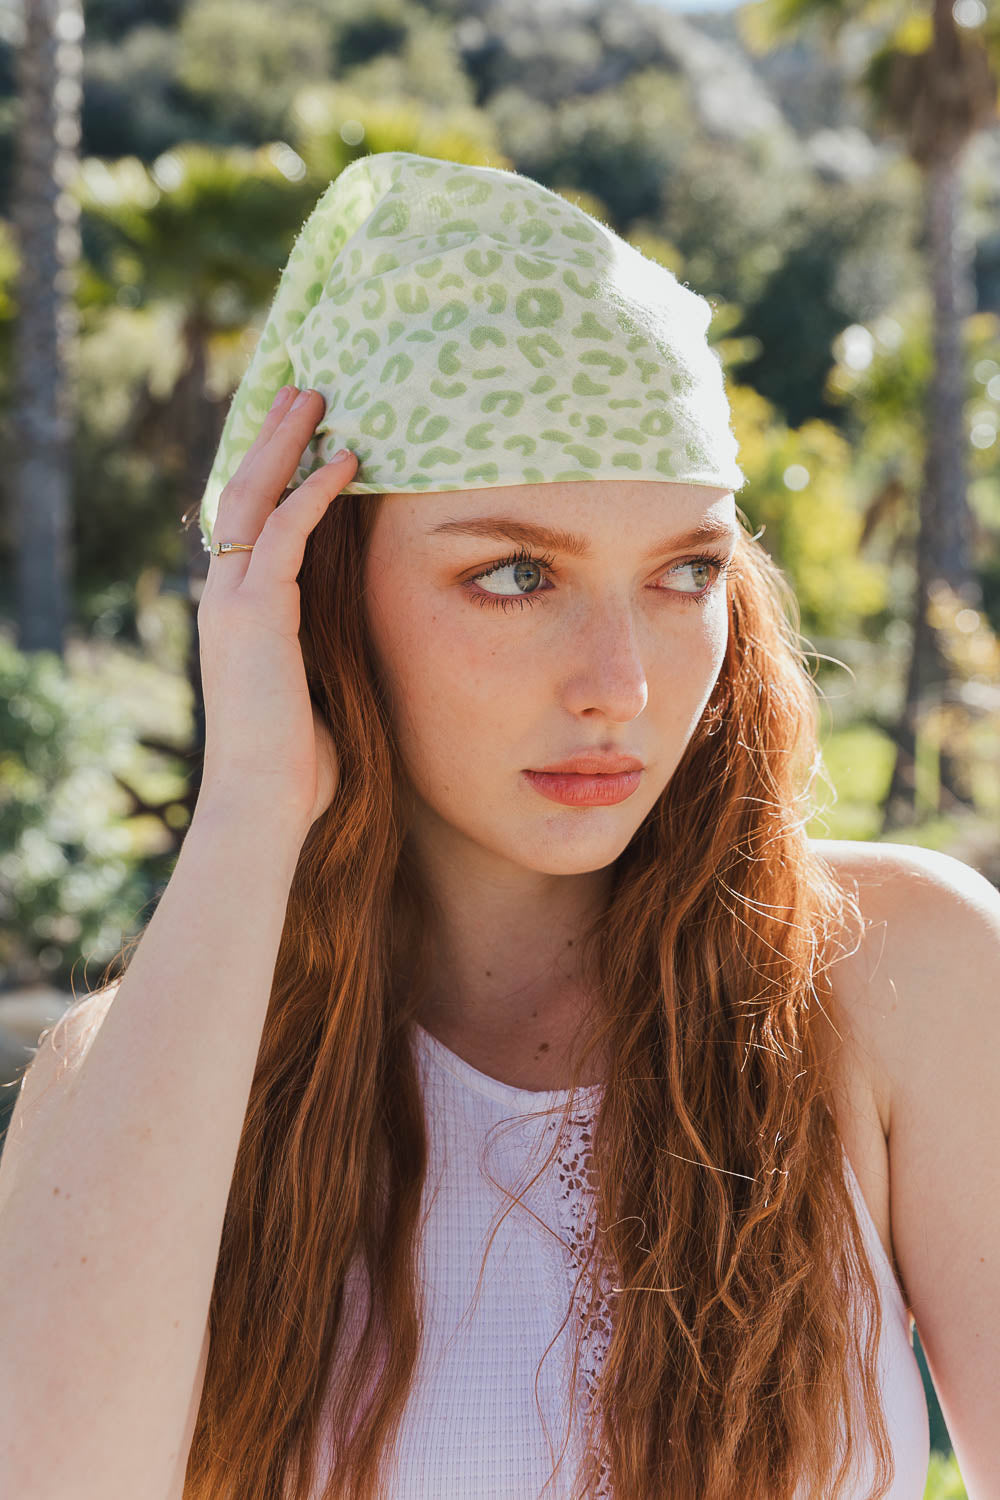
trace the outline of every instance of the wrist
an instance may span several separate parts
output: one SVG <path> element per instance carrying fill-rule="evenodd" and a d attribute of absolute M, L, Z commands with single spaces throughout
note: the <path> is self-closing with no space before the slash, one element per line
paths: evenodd
<path fill-rule="evenodd" d="M 196 829 L 208 831 L 214 837 L 252 837 L 256 843 L 264 839 L 270 852 L 293 857 L 295 862 L 311 826 L 305 817 L 250 793 L 240 795 L 230 788 L 214 791 L 202 790 L 199 794 L 188 830 L 189 834 Z"/>

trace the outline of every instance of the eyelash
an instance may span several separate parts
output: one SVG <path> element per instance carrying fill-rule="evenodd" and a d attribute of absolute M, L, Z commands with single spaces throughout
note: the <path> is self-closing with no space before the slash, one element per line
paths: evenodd
<path fill-rule="evenodd" d="M 538 557 L 531 554 L 524 546 L 509 557 L 496 562 L 467 581 L 465 587 L 469 589 L 471 598 L 481 606 L 496 608 L 516 604 L 520 606 L 533 604 L 549 592 L 520 595 L 496 595 L 485 591 L 473 592 L 471 587 L 478 579 L 486 577 L 506 567 L 518 564 L 532 564 L 549 571 L 554 566 L 555 558 L 549 555 Z M 672 566 L 680 567 L 708 563 L 714 570 L 713 580 L 697 594 L 687 595 L 665 590 L 688 603 L 705 604 L 721 577 L 733 570 L 733 561 L 715 553 L 699 555 Z"/>

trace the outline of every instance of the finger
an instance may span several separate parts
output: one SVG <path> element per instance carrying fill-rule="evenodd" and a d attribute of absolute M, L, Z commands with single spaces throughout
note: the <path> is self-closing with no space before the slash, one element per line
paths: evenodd
<path fill-rule="evenodd" d="M 244 543 L 255 542 L 267 517 L 272 513 L 302 459 L 306 446 L 325 405 L 323 398 L 318 392 L 306 390 L 269 413 L 270 438 L 254 451 L 248 450 L 239 468 L 221 492 L 212 539 Z M 250 553 L 234 552 L 220 556 L 214 555 L 209 565 L 209 577 L 224 580 L 223 587 L 233 587 L 243 580 Z M 224 572 L 218 567 L 213 575 L 213 564 L 223 564 Z"/>
<path fill-rule="evenodd" d="M 261 424 L 256 436 L 244 454 L 232 478 L 252 467 L 257 455 L 266 444 L 280 423 L 298 393 L 298 388 L 292 384 L 281 388 L 275 395 L 270 408 Z"/>
<path fill-rule="evenodd" d="M 252 444 L 241 462 L 245 462 L 249 456 L 263 447 L 271 437 L 299 392 L 299 388 L 294 385 L 285 385 L 277 392 Z"/>
<path fill-rule="evenodd" d="M 295 581 L 302 566 L 307 539 L 326 511 L 330 503 L 354 477 L 358 468 L 358 458 L 348 452 L 343 459 L 337 456 L 307 478 L 269 517 L 261 532 L 245 570 L 246 587 L 262 592 Z"/>
<path fill-rule="evenodd" d="M 304 451 L 326 409 L 326 402 L 321 393 L 309 387 L 300 392 L 283 414 L 267 441 L 262 447 L 253 467 L 253 487 L 262 486 L 276 498 L 289 483 L 303 457 Z"/>
<path fill-rule="evenodd" d="M 308 389 L 299 393 L 287 408 L 281 412 L 269 438 L 251 456 L 249 452 L 221 493 L 218 512 L 224 524 L 248 523 L 252 540 L 298 468 L 313 432 L 325 409 L 325 400 L 319 392 Z"/>

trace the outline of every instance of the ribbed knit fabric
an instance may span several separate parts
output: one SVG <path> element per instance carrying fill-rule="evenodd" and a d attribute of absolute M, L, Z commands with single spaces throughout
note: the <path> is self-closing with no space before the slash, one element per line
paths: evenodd
<path fill-rule="evenodd" d="M 429 1152 L 420 1258 L 425 1322 L 418 1367 L 396 1444 L 385 1468 L 391 1500 L 569 1500 L 581 1447 L 581 1418 L 600 1364 L 614 1296 L 610 1286 L 599 1286 L 575 1385 L 570 1378 L 581 1293 L 591 1285 L 585 1274 L 573 1303 L 580 1251 L 588 1244 L 588 1126 L 599 1099 L 600 1084 L 579 1092 L 556 1159 L 531 1187 L 524 1186 L 548 1154 L 559 1127 L 566 1092 L 521 1090 L 481 1073 L 418 1026 L 414 1038 L 428 1128 Z M 928 1413 L 902 1294 L 846 1153 L 844 1162 L 883 1295 L 883 1330 L 879 1356 L 883 1399 L 898 1472 L 888 1500 L 922 1500 L 929 1457 Z M 368 1300 L 360 1279 L 348 1278 L 346 1341 L 360 1325 Z M 866 1496 L 873 1466 L 867 1450 L 855 1495 Z M 524 1199 L 512 1206 L 487 1173 Z M 592 1493 L 595 1500 L 611 1496 L 605 1478 Z M 477 1291 L 487 1239 L 499 1221 Z M 565 1441 L 564 1462 L 545 1488 Z"/>

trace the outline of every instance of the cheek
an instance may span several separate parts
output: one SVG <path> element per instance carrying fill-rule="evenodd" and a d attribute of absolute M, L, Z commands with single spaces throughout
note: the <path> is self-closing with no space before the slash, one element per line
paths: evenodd
<path fill-rule="evenodd" d="M 509 736 L 523 698 L 524 675 L 520 670 L 513 682 L 509 655 L 479 620 L 477 607 L 465 599 L 443 600 L 439 592 L 384 588 L 369 597 L 368 620 L 372 643 L 388 694 L 391 714 L 405 759 L 414 772 L 423 767 L 469 764 L 470 757 Z"/>

